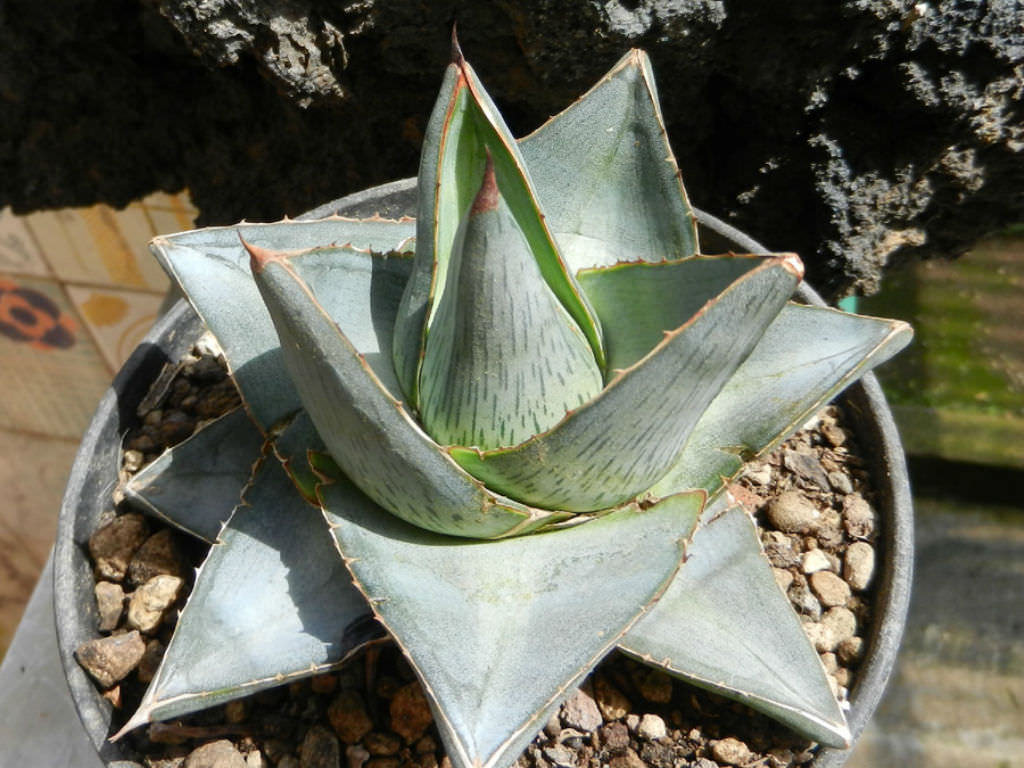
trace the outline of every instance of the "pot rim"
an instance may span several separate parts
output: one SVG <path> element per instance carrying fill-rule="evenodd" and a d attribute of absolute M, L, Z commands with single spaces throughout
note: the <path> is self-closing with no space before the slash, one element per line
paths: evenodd
<path fill-rule="evenodd" d="M 54 556 L 54 599 L 59 653 L 77 712 L 102 761 L 113 762 L 124 758 L 119 746 L 107 741 L 113 709 L 74 658 L 74 650 L 83 642 L 94 637 L 97 617 L 87 550 L 88 539 L 102 511 L 112 506 L 111 495 L 116 484 L 121 439 L 134 418 L 136 407 L 162 366 L 185 353 L 201 332 L 201 323 L 186 301 L 180 300 L 155 323 L 107 389 L 84 435 L 74 462 L 60 510 Z M 841 395 L 862 445 L 875 445 L 878 450 L 864 457 L 870 464 L 882 523 L 882 560 L 871 636 L 851 694 L 848 721 L 851 733 L 850 749 L 821 748 L 811 765 L 815 768 L 838 768 L 845 763 L 881 699 L 893 669 L 904 630 L 909 603 L 913 563 L 913 514 L 909 479 L 903 449 L 893 417 L 874 373 L 868 373 Z M 298 217 L 302 221 L 338 214 L 355 217 L 385 216 L 397 218 L 415 209 L 416 178 L 409 178 L 366 189 L 320 206 Z M 714 216 L 694 208 L 703 235 L 717 247 L 757 253 L 769 252 L 762 244 Z M 827 306 L 808 284 L 801 282 L 795 297 L 811 305 Z"/>

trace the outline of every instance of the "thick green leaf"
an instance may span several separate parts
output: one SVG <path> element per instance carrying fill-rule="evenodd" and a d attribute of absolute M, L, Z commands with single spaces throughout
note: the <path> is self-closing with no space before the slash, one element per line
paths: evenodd
<path fill-rule="evenodd" d="M 488 163 L 483 185 L 457 236 L 449 268 L 449 287 L 441 298 L 425 349 L 420 386 L 420 414 L 425 428 L 438 443 L 491 448 L 514 445 L 555 425 L 570 410 L 578 408 L 600 392 L 603 379 L 588 342 L 544 280 L 528 244 L 497 187 L 492 166 Z"/>
<path fill-rule="evenodd" d="M 322 513 L 299 495 L 278 461 L 270 458 L 257 469 L 254 481 L 205 561 L 155 678 L 123 733 L 147 722 L 175 717 L 333 668 L 381 633 L 361 594 L 355 588 L 334 546 Z"/>
<path fill-rule="evenodd" d="M 289 250 L 336 244 L 351 244 L 352 249 L 385 252 L 397 249 L 415 232 L 413 219 L 394 221 L 378 219 L 356 220 L 334 217 L 310 222 L 286 221 L 270 224 L 240 224 L 236 226 L 204 229 L 156 238 L 150 246 L 166 271 L 180 286 L 206 325 L 218 339 L 247 408 L 264 431 L 299 408 L 299 398 L 285 371 L 273 326 L 252 280 L 248 257 L 239 238 L 265 248 Z"/>
<path fill-rule="evenodd" d="M 702 256 L 684 260 L 657 263 L 643 262 L 624 263 L 609 267 L 583 270 L 576 276 L 598 316 L 604 331 L 609 371 L 626 369 L 636 363 L 659 343 L 666 332 L 679 327 L 738 278 L 765 262 L 763 256 L 729 254 L 722 256 Z"/>
<path fill-rule="evenodd" d="M 510 764 L 556 708 L 658 594 L 679 565 L 682 540 L 691 534 L 704 494 L 682 495 L 645 511 L 627 509 L 566 530 L 492 542 L 471 543 L 415 529 L 369 505 L 342 483 L 321 487 L 324 508 L 347 563 L 378 616 L 408 656 L 424 686 L 449 755 L 455 768 L 504 766 Z"/>
<path fill-rule="evenodd" d="M 599 397 L 569 415 L 553 429 L 513 448 L 481 452 L 453 447 L 450 452 L 466 469 L 496 491 L 529 504 L 578 512 L 601 510 L 645 491 L 673 465 L 695 423 L 753 347 L 794 290 L 801 271 L 790 257 L 766 258 L 760 266 L 746 273 L 681 327 L 669 333 L 647 356 L 612 380 Z"/>
<path fill-rule="evenodd" d="M 664 127 L 649 61 L 644 52 L 635 50 L 627 54 L 599 83 L 572 105 L 519 143 L 536 186 L 541 207 L 571 271 L 637 260 L 655 262 L 692 256 L 698 252 L 696 225 Z"/>
<path fill-rule="evenodd" d="M 418 179 L 419 207 L 417 220 L 416 263 L 398 315 L 394 350 L 395 367 L 409 402 L 419 405 L 418 383 L 421 357 L 438 305 L 448 287 L 450 258 L 458 227 L 478 191 L 489 152 L 493 160 L 498 185 L 539 266 L 543 277 L 588 339 L 598 363 L 604 360 L 599 327 L 562 258 L 537 206 L 535 191 L 523 164 L 519 148 L 471 67 L 461 57 L 447 69 L 442 89 L 427 125 Z"/>
<path fill-rule="evenodd" d="M 536 510 L 495 495 L 462 469 L 423 432 L 399 399 L 387 390 L 364 358 L 321 306 L 284 255 L 253 249 L 254 273 L 281 340 L 285 362 L 306 409 L 335 462 L 368 496 L 387 510 L 418 526 L 451 534 L 484 538 L 523 532 L 547 520 L 565 517 L 545 510 Z"/>
<path fill-rule="evenodd" d="M 742 702 L 777 719 L 814 740 L 830 746 L 846 747 L 850 734 L 844 716 L 830 688 L 824 668 L 791 605 L 778 586 L 767 558 L 763 554 L 755 523 L 741 508 L 733 507 L 700 528 L 688 550 L 686 563 L 655 607 L 629 630 L 620 642 L 621 650 L 700 686 Z"/>
<path fill-rule="evenodd" d="M 652 496 L 667 495 L 689 488 L 704 488 L 714 497 L 741 468 L 744 461 L 767 453 L 794 432 L 823 405 L 873 367 L 885 361 L 909 343 L 913 332 L 906 323 L 848 314 L 834 309 L 789 304 L 785 307 L 694 428 L 693 435 L 671 470 L 651 490 Z"/>
<path fill-rule="evenodd" d="M 168 450 L 129 479 L 123 487 L 124 498 L 135 506 L 197 537 L 212 543 L 235 508 L 261 454 L 265 438 L 243 409 L 238 408 L 205 426 L 191 437 Z"/>

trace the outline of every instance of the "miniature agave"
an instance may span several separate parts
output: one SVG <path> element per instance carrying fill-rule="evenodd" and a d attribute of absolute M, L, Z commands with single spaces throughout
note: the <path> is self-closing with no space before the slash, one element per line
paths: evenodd
<path fill-rule="evenodd" d="M 696 224 L 667 141 L 648 59 L 638 50 L 626 55 L 591 91 L 531 135 L 516 142 L 471 68 L 457 51 L 426 129 L 419 175 L 417 219 L 327 219 L 199 230 L 156 239 L 153 249 L 218 341 L 243 397 L 244 408 L 215 421 L 135 476 L 124 491 L 132 502 L 213 543 L 151 687 L 126 729 L 169 718 L 339 665 L 385 629 L 404 651 L 422 683 L 454 767 L 508 765 L 602 657 L 615 648 L 694 683 L 746 702 L 824 744 L 846 744 L 849 730 L 817 656 L 775 580 L 749 515 L 727 503 L 724 489 L 748 458 L 772 449 L 842 388 L 908 343 L 907 325 L 788 302 L 803 270 L 794 254 L 698 256 Z"/>

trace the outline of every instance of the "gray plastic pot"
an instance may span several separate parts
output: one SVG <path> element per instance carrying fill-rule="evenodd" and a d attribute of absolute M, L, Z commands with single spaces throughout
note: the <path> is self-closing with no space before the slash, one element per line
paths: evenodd
<path fill-rule="evenodd" d="M 203 329 L 196 315 L 183 300 L 158 321 L 115 378 L 85 434 L 73 466 L 60 513 L 54 560 L 55 605 L 59 648 L 73 700 L 89 736 L 103 760 L 111 765 L 127 758 L 119 745 L 106 741 L 111 729 L 112 709 L 74 658 L 75 648 L 96 636 L 98 618 L 86 545 L 103 512 L 110 509 L 118 474 L 122 436 L 137 423 L 136 408 L 165 363 L 175 361 L 188 351 Z M 855 743 L 878 704 L 895 662 L 908 607 L 913 557 L 912 505 L 903 449 L 888 406 L 873 373 L 845 391 L 842 398 L 874 481 L 881 524 L 879 579 L 874 626 L 851 696 L 849 723 Z M 338 213 L 353 217 L 379 215 L 395 218 L 415 213 L 415 179 L 406 179 L 366 190 L 319 207 L 300 218 L 315 219 Z M 715 217 L 697 211 L 704 252 L 768 252 L 763 246 Z M 822 749 L 811 764 L 815 768 L 837 768 L 845 763 L 851 750 Z M 817 293 L 801 284 L 797 298 L 809 304 L 825 305 Z"/>

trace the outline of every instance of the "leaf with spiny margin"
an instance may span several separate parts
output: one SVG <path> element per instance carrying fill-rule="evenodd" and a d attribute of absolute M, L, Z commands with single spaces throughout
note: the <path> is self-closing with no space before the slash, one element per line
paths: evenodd
<path fill-rule="evenodd" d="M 570 410 L 580 407 L 602 390 L 602 375 L 586 339 L 545 282 L 526 241 L 496 185 L 492 165 L 488 162 L 482 187 L 458 234 L 449 266 L 449 286 L 441 298 L 425 348 L 420 387 L 420 412 L 423 425 L 437 443 L 490 448 L 515 445 L 555 425 Z"/>
<path fill-rule="evenodd" d="M 170 448 L 128 480 L 123 487 L 124 497 L 129 503 L 197 537 L 212 543 L 235 508 L 261 454 L 265 438 L 244 410 L 238 408 L 206 425 L 186 440 Z"/>
<path fill-rule="evenodd" d="M 739 701 L 770 716 L 818 742 L 840 748 L 847 746 L 850 736 L 846 720 L 830 688 L 824 668 L 791 605 L 776 582 L 771 565 L 763 553 L 755 523 L 740 507 L 731 507 L 700 527 L 687 551 L 687 562 L 657 604 L 624 635 L 618 646 L 628 654 L 714 692 Z"/>
<path fill-rule="evenodd" d="M 874 367 L 889 359 L 910 342 L 914 332 L 905 322 L 849 314 L 835 309 L 790 304 L 786 306 L 766 331 L 763 337 L 700 419 L 678 461 L 650 491 L 653 496 L 667 495 L 689 488 L 704 488 L 714 498 L 742 468 L 743 462 L 769 452 L 807 421 L 819 408 Z"/>
<path fill-rule="evenodd" d="M 272 253 L 252 247 L 253 272 L 279 335 L 285 362 L 305 407 L 335 462 L 367 495 L 390 512 L 424 528 L 454 535 L 488 538 L 524 532 L 569 516 L 565 513 L 537 510 L 494 494 L 455 463 L 418 425 L 400 400 L 386 388 L 361 353 L 320 304 L 290 262 L 294 256 Z"/>
<path fill-rule="evenodd" d="M 379 219 L 356 220 L 333 217 L 316 221 L 286 221 L 270 224 L 248 224 L 204 229 L 155 238 L 150 247 L 170 277 L 178 283 L 199 315 L 218 340 L 248 410 L 262 430 L 266 431 L 299 408 L 299 399 L 286 373 L 278 348 L 277 336 L 252 279 L 248 264 L 249 258 L 238 238 L 270 249 L 301 249 L 332 244 L 351 244 L 352 249 L 386 252 L 397 249 L 414 234 L 415 223 L 411 218 L 395 221 Z"/>
<path fill-rule="evenodd" d="M 422 355 L 438 305 L 447 289 L 450 258 L 458 227 L 478 191 L 489 152 L 493 159 L 497 182 L 547 282 L 586 337 L 599 364 L 603 366 L 604 354 L 599 328 L 571 273 L 567 270 L 537 204 L 535 190 L 524 165 L 517 144 L 470 65 L 459 56 L 448 68 L 425 133 L 417 184 L 418 204 L 415 265 L 395 323 L 394 366 L 403 390 L 410 403 L 419 408 L 419 377 Z"/>
<path fill-rule="evenodd" d="M 656 597 L 679 566 L 682 540 L 690 535 L 704 498 L 703 493 L 678 495 L 646 510 L 628 509 L 564 530 L 490 542 L 467 542 L 413 528 L 351 494 L 347 483 L 321 486 L 322 502 L 345 561 L 379 618 L 408 657 L 423 685 L 454 768 L 509 766 L 564 699 Z"/>
<path fill-rule="evenodd" d="M 300 410 L 273 442 L 273 451 L 295 484 L 298 491 L 311 503 L 318 504 L 316 487 L 321 480 L 321 475 L 314 466 L 311 454 L 318 454 L 327 451 L 307 412 Z"/>
<path fill-rule="evenodd" d="M 270 458 L 261 463 L 243 499 L 208 554 L 158 670 L 139 707 L 121 734 L 147 722 L 176 717 L 336 667 L 360 648 L 382 635 L 363 597 L 354 587 L 333 542 L 321 511 L 300 496 L 278 460 Z"/>
<path fill-rule="evenodd" d="M 577 101 L 520 142 L 521 152 L 536 184 L 540 205 L 571 270 L 638 260 L 653 262 L 689 257 L 698 253 L 696 220 L 685 193 L 673 153 L 668 142 L 649 61 L 645 53 L 635 49 L 624 56 L 603 79 Z"/>
<path fill-rule="evenodd" d="M 608 267 L 582 270 L 576 277 L 599 317 L 605 337 L 609 371 L 622 370 L 634 365 L 661 341 L 665 333 L 682 325 L 701 309 L 707 302 L 718 295 L 737 279 L 764 262 L 764 256 L 727 254 L 720 256 L 700 256 L 680 261 L 623 263 Z"/>
<path fill-rule="evenodd" d="M 795 288 L 800 276 L 799 262 L 791 256 L 765 258 L 761 265 L 743 275 L 681 327 L 669 333 L 649 354 L 615 378 L 596 399 L 570 414 L 552 429 L 513 448 L 484 451 L 450 447 L 449 452 L 466 469 L 496 491 L 529 504 L 578 512 L 594 511 L 610 507 L 647 490 L 673 465 L 697 420 L 757 342 Z"/>

